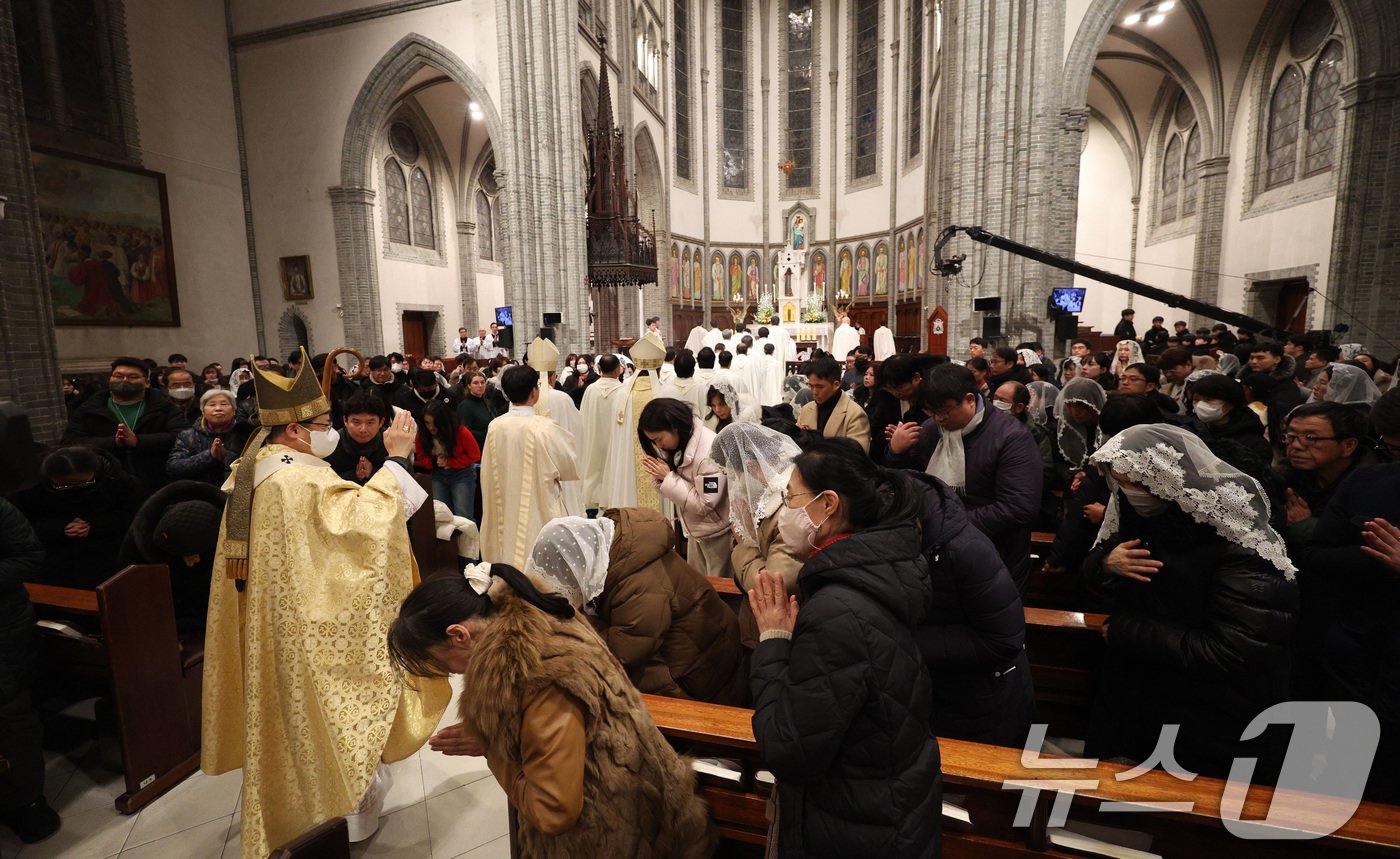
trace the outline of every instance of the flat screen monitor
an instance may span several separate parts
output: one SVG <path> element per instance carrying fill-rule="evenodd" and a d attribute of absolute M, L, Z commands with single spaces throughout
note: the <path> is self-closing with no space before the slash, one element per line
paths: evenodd
<path fill-rule="evenodd" d="M 1083 312 L 1083 305 L 1086 292 L 1086 288 L 1073 287 L 1053 288 L 1050 302 L 1052 307 L 1065 312 L 1078 314 Z"/>
<path fill-rule="evenodd" d="M 498 324 L 502 326 L 513 326 L 513 311 L 511 306 L 495 307 L 495 317 Z"/>

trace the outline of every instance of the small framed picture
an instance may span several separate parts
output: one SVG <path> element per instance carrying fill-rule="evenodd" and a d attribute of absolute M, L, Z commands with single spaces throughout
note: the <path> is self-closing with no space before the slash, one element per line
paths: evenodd
<path fill-rule="evenodd" d="M 309 256 L 280 257 L 279 268 L 284 299 L 288 301 L 302 301 L 311 300 L 314 296 L 311 269 Z"/>

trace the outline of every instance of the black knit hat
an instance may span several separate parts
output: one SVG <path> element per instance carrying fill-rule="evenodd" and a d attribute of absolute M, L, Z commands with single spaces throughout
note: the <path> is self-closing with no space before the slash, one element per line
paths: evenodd
<path fill-rule="evenodd" d="M 152 543 L 160 550 L 178 556 L 201 554 L 213 554 L 218 541 L 222 511 L 217 507 L 205 501 L 192 500 L 174 504 L 163 513 L 157 523 Z"/>

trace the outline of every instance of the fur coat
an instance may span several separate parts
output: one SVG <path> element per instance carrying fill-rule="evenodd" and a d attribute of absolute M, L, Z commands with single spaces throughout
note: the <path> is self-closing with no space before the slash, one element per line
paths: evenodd
<path fill-rule="evenodd" d="M 583 709 L 586 743 L 582 813 L 569 832 L 551 836 L 534 829 L 521 816 L 519 831 L 520 855 L 531 859 L 599 857 L 610 859 L 696 859 L 712 855 L 717 840 L 704 802 L 696 790 L 694 773 L 660 733 L 621 665 L 581 615 L 561 621 L 524 602 L 504 581 L 496 580 L 488 594 L 496 610 L 482 634 L 463 679 L 462 716 L 466 729 L 486 740 L 488 760 L 505 760 L 519 768 L 522 762 L 520 739 L 524 701 L 550 684 L 560 688 Z"/>

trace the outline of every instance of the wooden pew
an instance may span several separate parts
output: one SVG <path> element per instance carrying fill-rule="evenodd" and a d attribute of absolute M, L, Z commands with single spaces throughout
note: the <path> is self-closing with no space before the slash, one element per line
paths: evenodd
<path fill-rule="evenodd" d="M 111 704 L 126 790 L 114 803 L 119 813 L 134 813 L 193 773 L 199 766 L 200 711 L 203 659 L 202 635 L 182 640 L 176 629 L 168 568 L 164 565 L 133 565 L 122 570 L 91 591 L 29 583 L 25 584 L 40 619 L 96 621 L 101 633 L 77 638 L 51 631 L 42 636 L 53 678 L 97 683 Z"/>
<path fill-rule="evenodd" d="M 418 567 L 420 579 L 451 573 L 460 574 L 455 541 L 437 539 L 432 493 L 431 476 L 419 473 L 416 478 L 420 486 L 429 493 L 429 499 L 408 519 L 408 526 L 411 550 Z"/>
<path fill-rule="evenodd" d="M 1085 593 L 1078 571 L 1046 572 L 1041 568 L 1055 540 L 1055 534 L 1050 532 L 1032 532 L 1031 571 L 1024 599 L 1025 605 L 1051 609 L 1072 610 L 1085 605 Z"/>
<path fill-rule="evenodd" d="M 1151 841 L 1144 849 L 1165 857 L 1230 856 L 1235 859 L 1353 855 L 1400 855 L 1400 808 L 1362 802 L 1349 821 L 1334 833 L 1315 840 L 1243 840 L 1228 832 L 1219 819 L 1226 782 L 1202 776 L 1189 783 L 1157 770 L 1122 782 L 1113 778 L 1129 766 L 1101 763 L 1089 768 L 1025 768 L 1020 750 L 952 740 L 940 740 L 945 801 L 967 812 L 968 822 L 944 812 L 944 856 L 954 859 L 1076 855 L 1056 846 L 1065 833 L 1049 826 L 1049 810 L 1057 794 L 1051 788 L 1040 792 L 1029 828 L 1012 826 L 1023 791 L 1004 787 L 1004 782 L 1055 779 L 1097 782 L 1096 787 L 1075 792 L 1069 818 L 1070 826 L 1089 824 L 1141 833 Z M 643 695 L 647 708 L 661 732 L 684 752 L 738 759 L 745 770 L 738 785 L 722 785 L 702 779 L 703 789 L 721 835 L 728 840 L 757 845 L 766 842 L 765 789 L 753 777 L 759 765 L 749 710 Z M 1324 828 L 1315 797 L 1279 794 L 1280 799 L 1302 800 L 1279 828 L 1320 833 Z M 1276 791 L 1255 785 L 1245 800 L 1240 820 L 1265 819 Z M 1145 811 L 1141 804 L 1157 801 L 1191 801 L 1191 811 Z M 1138 809 L 1105 811 L 1105 802 L 1134 803 Z"/>
<path fill-rule="evenodd" d="M 348 824 L 344 818 L 336 818 L 322 823 L 271 852 L 269 859 L 350 859 L 348 835 Z"/>
<path fill-rule="evenodd" d="M 1102 657 L 1101 629 L 1105 620 L 1104 615 L 1062 611 L 1029 607 L 1024 609 L 1026 624 L 1026 649 L 1029 657 L 1034 686 L 1038 721 L 1047 723 L 1049 736 L 1083 738 L 1087 733 L 1089 714 Z M 747 597 L 733 579 L 709 577 L 710 586 L 735 610 Z"/>

